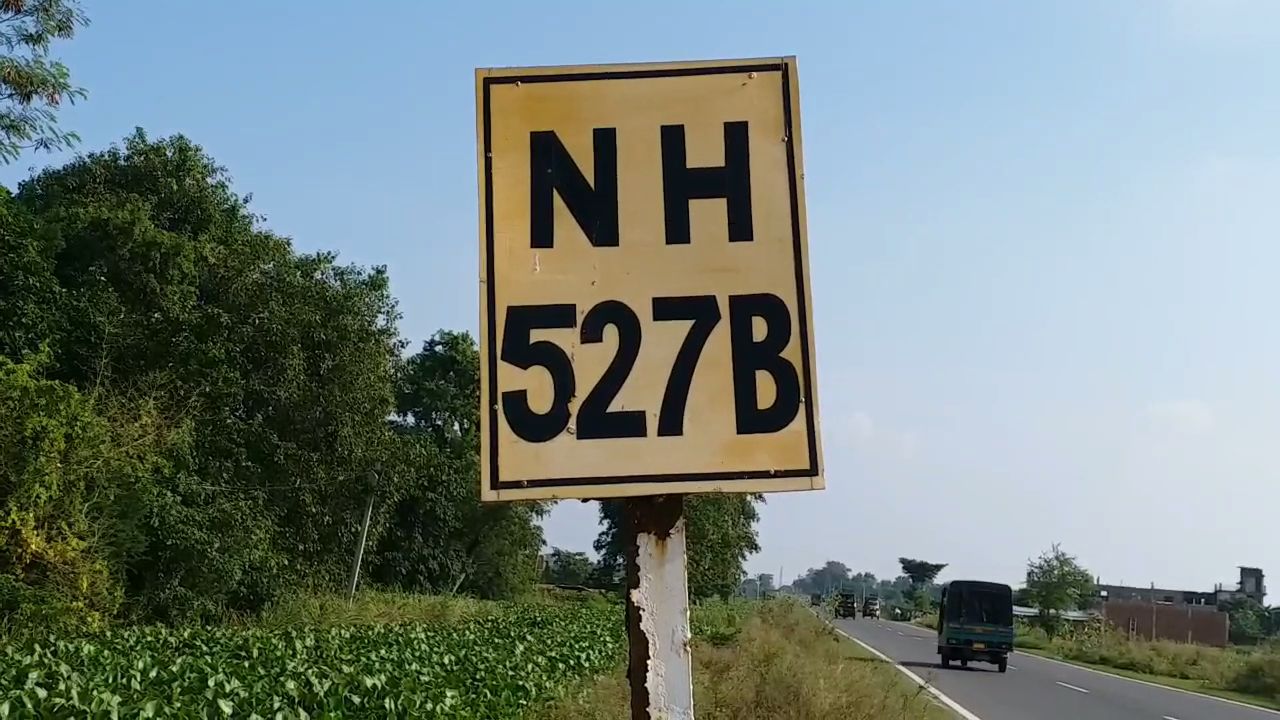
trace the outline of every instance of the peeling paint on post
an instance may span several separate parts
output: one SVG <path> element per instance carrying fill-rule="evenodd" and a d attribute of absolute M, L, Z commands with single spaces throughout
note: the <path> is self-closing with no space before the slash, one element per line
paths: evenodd
<path fill-rule="evenodd" d="M 629 649 L 628 677 L 631 693 L 631 720 L 693 720 L 692 678 L 686 560 L 685 522 L 683 516 L 683 495 L 666 495 L 626 499 L 626 608 Z"/>

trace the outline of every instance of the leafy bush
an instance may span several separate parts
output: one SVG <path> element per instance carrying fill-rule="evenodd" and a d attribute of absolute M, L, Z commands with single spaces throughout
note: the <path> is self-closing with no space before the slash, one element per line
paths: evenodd
<path fill-rule="evenodd" d="M 1241 657 L 1237 654 L 1213 648 L 1167 642 L 1131 641 L 1111 632 L 1097 642 L 1086 644 L 1078 643 L 1068 644 L 1056 642 L 1050 647 L 1056 650 L 1066 647 L 1065 655 L 1069 658 L 1140 673 L 1200 681 L 1223 688 L 1240 668 Z"/>
<path fill-rule="evenodd" d="M 1049 646 L 1051 641 L 1046 631 L 1029 623 L 1020 620 L 1015 622 L 1015 647 L 1034 649 L 1043 649 Z"/>
<path fill-rule="evenodd" d="M 0 356 L 0 624 L 19 629 L 37 626 L 65 631 L 98 628 L 118 611 L 124 592 L 124 567 L 139 543 L 143 499 L 149 495 L 153 477 L 162 465 L 155 456 L 156 449 L 175 444 L 178 434 L 146 404 L 111 403 L 82 393 L 71 385 L 42 376 L 49 354 L 41 353 L 20 364 Z"/>
<path fill-rule="evenodd" d="M 269 630 L 282 630 L 292 627 L 325 627 L 361 624 L 402 624 L 406 623 L 457 624 L 476 617 L 492 615 L 498 606 L 492 603 L 466 598 L 377 591 L 362 591 L 350 602 L 343 596 L 331 594 L 300 594 L 277 602 L 266 608 L 262 614 L 252 620 L 252 627 Z"/>
<path fill-rule="evenodd" d="M 748 620 L 759 605 L 740 599 L 731 600 L 712 600 L 704 601 L 695 606 L 691 613 L 691 631 L 693 635 L 714 645 L 727 645 L 735 640 Z"/>
<path fill-rule="evenodd" d="M 304 718 L 316 716 L 371 717 L 510 718 L 555 697 L 570 680 L 614 666 L 621 656 L 622 622 L 616 607 L 533 605 L 498 605 L 492 613 L 460 623 L 366 624 L 326 627 L 170 629 L 154 626 L 109 631 L 79 639 L 53 639 L 10 644 L 0 650 L 0 716 L 77 717 L 259 717 Z"/>
<path fill-rule="evenodd" d="M 1280 700 L 1280 653 L 1273 651 L 1250 654 L 1243 667 L 1230 682 L 1230 689 Z"/>

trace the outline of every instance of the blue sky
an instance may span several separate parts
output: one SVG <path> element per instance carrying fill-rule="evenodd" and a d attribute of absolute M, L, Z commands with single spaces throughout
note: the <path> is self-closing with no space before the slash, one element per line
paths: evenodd
<path fill-rule="evenodd" d="M 485 66 L 797 55 L 799 59 L 827 491 L 771 496 L 760 523 L 762 551 L 748 567 L 790 577 L 829 558 L 889 576 L 900 554 L 951 563 L 944 575 L 1019 581 L 1027 558 L 1058 541 L 1107 582 L 1205 587 L 1232 579 L 1237 564 L 1259 564 L 1280 576 L 1275 510 L 1280 504 L 1280 284 L 1280 199 L 1280 4 L 1263 0 L 821 3 L 705 2 L 452 4 L 383 0 L 362 7 L 330 0 L 202 3 L 87 3 L 93 25 L 59 51 L 90 98 L 63 115 L 89 149 L 99 149 L 141 126 L 154 135 L 185 132 L 225 165 L 271 226 L 305 250 L 334 249 L 348 262 L 388 265 L 404 314 L 401 331 L 416 344 L 438 328 L 477 328 L 473 68 Z M 565 502 L 546 523 L 549 543 L 585 550 L 596 533 L 594 506 Z M 35 156 L 0 172 L 7 185 L 58 157 Z"/>

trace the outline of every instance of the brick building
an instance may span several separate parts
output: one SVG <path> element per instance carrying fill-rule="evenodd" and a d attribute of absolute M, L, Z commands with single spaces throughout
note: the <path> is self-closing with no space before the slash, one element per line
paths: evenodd
<path fill-rule="evenodd" d="M 1240 578 L 1235 589 L 1226 589 L 1220 583 L 1211 591 L 1177 590 L 1149 587 L 1097 584 L 1099 608 L 1104 618 L 1117 629 L 1131 637 L 1168 640 L 1216 646 L 1226 646 L 1229 633 L 1229 615 L 1221 607 L 1234 600 L 1248 598 L 1262 604 L 1266 594 L 1264 573 L 1260 568 L 1240 567 Z"/>
<path fill-rule="evenodd" d="M 1227 646 L 1229 633 L 1229 615 L 1212 605 L 1182 604 L 1178 605 L 1131 599 L 1119 599 L 1106 601 L 1102 606 L 1103 617 L 1113 626 L 1133 639 L 1156 639 L 1221 647 Z"/>

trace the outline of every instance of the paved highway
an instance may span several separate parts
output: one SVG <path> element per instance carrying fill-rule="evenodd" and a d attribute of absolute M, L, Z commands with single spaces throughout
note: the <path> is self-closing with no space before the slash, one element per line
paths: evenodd
<path fill-rule="evenodd" d="M 1021 653 L 1012 654 L 1008 672 L 1001 676 L 991 664 L 973 663 L 965 671 L 954 665 L 946 671 L 939 667 L 934 633 L 908 624 L 860 619 L 836 621 L 836 628 L 861 641 L 915 673 L 968 712 L 967 720 L 1280 720 L 1280 714 L 1106 675 Z"/>

